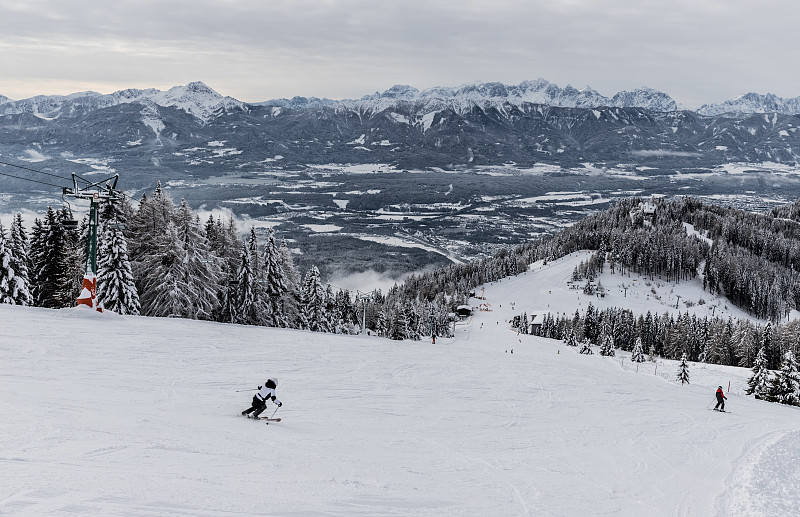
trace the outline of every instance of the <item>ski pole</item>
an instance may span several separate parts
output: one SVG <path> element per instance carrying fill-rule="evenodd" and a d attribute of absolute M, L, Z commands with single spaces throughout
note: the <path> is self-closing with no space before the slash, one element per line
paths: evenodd
<path fill-rule="evenodd" d="M 274 417 L 274 415 L 280 407 L 281 406 L 278 406 L 270 417 L 270 419 Z"/>

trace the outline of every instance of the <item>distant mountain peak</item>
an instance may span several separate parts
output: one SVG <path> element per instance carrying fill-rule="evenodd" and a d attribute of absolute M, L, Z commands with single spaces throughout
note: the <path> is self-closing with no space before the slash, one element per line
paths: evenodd
<path fill-rule="evenodd" d="M 738 114 L 743 113 L 779 113 L 792 115 L 800 113 L 800 97 L 790 98 L 783 98 L 771 93 L 761 94 L 753 92 L 749 92 L 735 99 L 725 101 L 718 103 L 705 104 L 696 111 L 701 115 L 712 116 L 720 115 L 726 113 Z"/>

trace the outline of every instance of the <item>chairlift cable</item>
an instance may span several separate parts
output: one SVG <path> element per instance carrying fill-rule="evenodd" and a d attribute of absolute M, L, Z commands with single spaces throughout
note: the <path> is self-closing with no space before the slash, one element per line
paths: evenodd
<path fill-rule="evenodd" d="M 16 179 L 33 182 L 49 186 L 56 187 L 60 189 L 64 186 L 37 180 L 29 178 L 22 177 L 0 172 L 0 175 L 5 176 Z"/>
<path fill-rule="evenodd" d="M 69 179 L 55 174 L 43 171 L 20 165 L 6 162 L 0 160 L 0 164 L 2 165 L 19 168 L 24 170 L 54 177 L 67 181 L 71 181 Z"/>

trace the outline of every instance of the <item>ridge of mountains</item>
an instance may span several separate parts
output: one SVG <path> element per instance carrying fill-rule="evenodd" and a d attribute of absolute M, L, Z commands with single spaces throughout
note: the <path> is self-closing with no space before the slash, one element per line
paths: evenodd
<path fill-rule="evenodd" d="M 300 109 L 334 106 L 367 109 L 379 111 L 402 102 L 413 102 L 435 109 L 450 108 L 460 112 L 469 111 L 474 105 L 487 106 L 508 103 L 518 106 L 525 103 L 574 108 L 620 107 L 625 108 L 641 108 L 658 112 L 678 111 L 678 105 L 668 94 L 648 87 L 619 92 L 608 98 L 588 86 L 579 90 L 570 85 L 563 88 L 542 78 L 532 81 L 524 81 L 517 85 L 507 85 L 497 82 L 476 82 L 454 87 L 435 87 L 423 90 L 406 85 L 396 85 L 382 92 L 366 95 L 358 99 L 336 99 L 296 96 L 290 99 L 282 98 L 249 104 L 256 105 Z M 21 100 L 13 100 L 0 93 L 0 114 L 32 113 L 46 117 L 54 117 L 66 110 L 72 112 L 80 107 L 96 109 L 132 102 L 149 103 L 165 107 L 175 106 L 205 121 L 224 112 L 247 109 L 248 103 L 218 93 L 200 80 L 163 91 L 154 88 L 121 90 L 108 94 L 89 91 L 63 95 L 40 95 Z M 776 113 L 791 115 L 800 113 L 800 97 L 783 98 L 771 93 L 763 94 L 749 92 L 735 99 L 701 105 L 696 111 L 699 115 L 714 116 L 723 114 Z"/>
<path fill-rule="evenodd" d="M 562 88 L 541 78 L 535 81 L 525 81 L 517 85 L 506 85 L 496 82 L 466 84 L 459 87 L 435 87 L 421 91 L 409 85 L 396 85 L 383 92 L 376 92 L 356 100 L 339 100 L 298 97 L 290 99 L 274 99 L 259 104 L 298 109 L 331 106 L 377 110 L 385 109 L 403 102 L 416 104 L 426 111 L 450 109 L 463 114 L 474 106 L 489 107 L 509 103 L 516 106 L 526 103 L 575 108 L 592 108 L 600 106 L 621 107 L 639 107 L 655 111 L 677 111 L 677 104 L 669 95 L 653 89 L 644 87 L 631 91 L 618 92 L 611 98 L 606 97 L 589 87 L 579 90 L 569 85 Z"/>
<path fill-rule="evenodd" d="M 0 156 L 31 162 L 77 158 L 125 172 L 128 184 L 151 184 L 154 177 L 171 180 L 263 171 L 267 168 L 298 168 L 316 164 L 389 164 L 400 169 L 439 167 L 456 169 L 487 165 L 526 167 L 539 162 L 571 167 L 587 162 L 603 164 L 635 163 L 662 169 L 707 168 L 730 162 L 761 162 L 800 163 L 800 98 L 783 99 L 774 95 L 748 94 L 736 100 L 705 105 L 696 111 L 680 110 L 669 95 L 649 88 L 620 92 L 609 98 L 590 88 L 560 87 L 541 79 L 510 86 L 499 83 L 476 83 L 453 88 L 439 87 L 421 91 L 409 86 L 398 86 L 351 101 L 296 97 L 252 104 L 223 96 L 200 81 L 162 91 L 155 89 L 129 89 L 107 94 L 84 92 L 63 96 L 38 96 L 16 101 L 0 96 Z"/>

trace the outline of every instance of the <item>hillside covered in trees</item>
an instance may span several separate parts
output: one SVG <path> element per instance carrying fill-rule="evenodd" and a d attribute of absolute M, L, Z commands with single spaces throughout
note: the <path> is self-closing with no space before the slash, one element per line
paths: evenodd
<path fill-rule="evenodd" d="M 98 250 L 98 299 L 106 308 L 122 314 L 200 319 L 233 323 L 303 329 L 320 332 L 357 333 L 364 326 L 373 334 L 399 340 L 451 335 L 454 307 L 467 302 L 475 287 L 525 271 L 532 262 L 554 260 L 578 250 L 594 250 L 590 259 L 575 270 L 575 279 L 592 279 L 600 270 L 622 275 L 631 273 L 675 283 L 702 276 L 704 289 L 724 297 L 765 324 L 709 318 L 635 313 L 632 307 L 578 314 L 570 318 L 549 316 L 538 332 L 549 338 L 586 340 L 609 349 L 633 350 L 639 341 L 645 354 L 676 359 L 685 354 L 691 360 L 752 367 L 761 349 L 768 369 L 779 368 L 787 351 L 796 353 L 800 337 L 797 322 L 779 323 L 800 306 L 800 234 L 800 203 L 762 214 L 749 213 L 687 198 L 645 200 L 628 198 L 551 236 L 500 251 L 492 257 L 413 276 L 385 293 L 377 291 L 361 296 L 325 284 L 314 266 L 302 275 L 295 267 L 288 244 L 270 232 L 266 242 L 259 244 L 255 231 L 238 236 L 234 222 L 211 218 L 202 223 L 184 200 L 178 206 L 159 187 L 150 195 L 143 195 L 136 207 L 128 200 L 102 209 Z M 68 207 L 48 210 L 42 219 L 36 219 L 29 238 L 19 214 L 9 231 L 0 227 L 0 301 L 7 303 L 57 308 L 74 305 L 83 272 L 86 228 L 66 229 L 60 222 L 73 217 Z"/>

